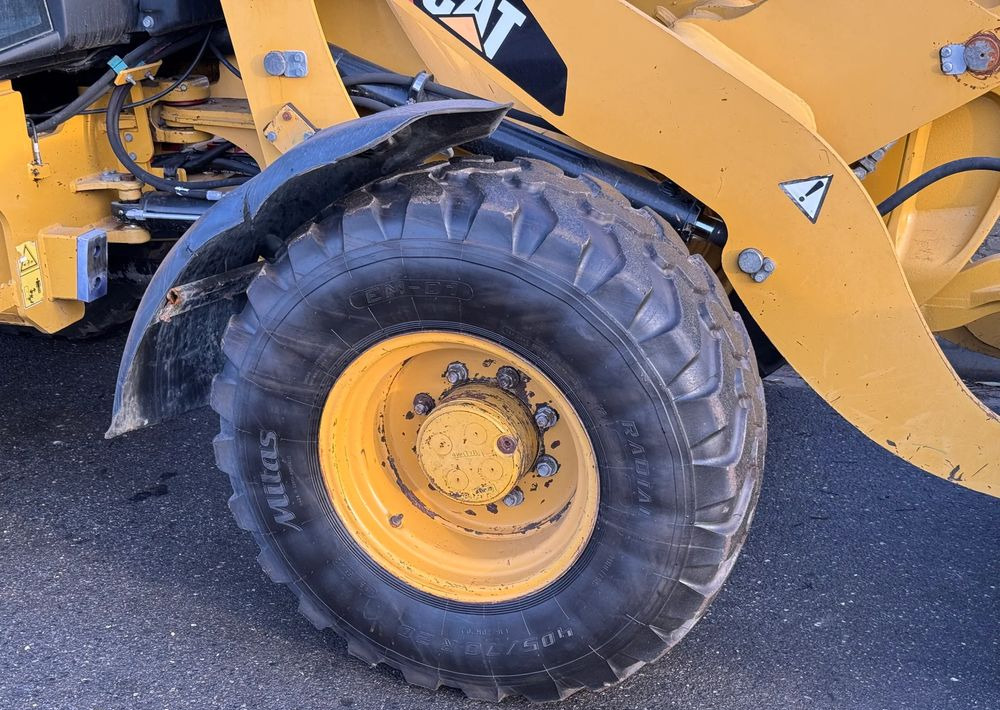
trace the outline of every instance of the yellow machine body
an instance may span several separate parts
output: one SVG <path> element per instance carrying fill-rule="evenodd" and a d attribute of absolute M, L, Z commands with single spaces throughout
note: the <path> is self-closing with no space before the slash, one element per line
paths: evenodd
<path fill-rule="evenodd" d="M 694 242 L 792 366 L 825 400 L 873 441 L 924 470 L 989 495 L 1000 495 L 1000 419 L 971 394 L 943 356 L 934 333 L 988 354 L 1000 355 L 1000 254 L 972 260 L 1000 215 L 1000 173 L 970 172 L 940 181 L 883 218 L 875 204 L 932 166 L 970 155 L 1000 155 L 1000 73 L 949 75 L 942 70 L 941 48 L 1000 31 L 1000 13 L 994 0 L 838 0 L 821 4 L 791 0 L 580 0 L 524 0 L 523 4 L 565 65 L 565 93 L 560 105 L 545 101 L 497 68 L 492 59 L 505 42 L 515 42 L 527 15 L 508 2 L 453 2 L 449 0 L 222 0 L 242 82 L 223 72 L 206 89 L 211 100 L 196 105 L 152 104 L 122 121 L 137 162 L 148 170 L 161 143 L 194 143 L 213 136 L 230 140 L 265 166 L 322 128 L 358 118 L 327 47 L 329 42 L 406 75 L 428 70 L 438 82 L 533 113 L 559 130 L 561 139 L 642 173 L 667 176 L 723 218 L 729 233 L 724 249 Z M 141 190 L 109 151 L 102 117 L 76 116 L 32 145 L 20 96 L 9 82 L 0 82 L 0 159 L 4 176 L 0 199 L 0 321 L 55 332 L 81 319 L 85 305 L 73 296 L 79 256 L 72 242 L 97 226 L 105 230 L 110 244 L 149 242 L 148 231 L 112 220 L 108 206 Z M 264 69 L 263 56 L 271 49 L 302 50 L 311 60 L 308 77 L 273 76 Z M 765 279 L 741 271 L 738 256 L 752 248 L 772 261 Z M 850 164 L 885 149 L 885 157 L 863 181 Z M 156 91 L 139 82 L 132 91 L 136 99 Z"/>

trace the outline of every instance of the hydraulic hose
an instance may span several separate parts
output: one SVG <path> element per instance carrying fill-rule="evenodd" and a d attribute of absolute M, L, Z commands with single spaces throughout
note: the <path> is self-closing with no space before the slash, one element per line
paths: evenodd
<path fill-rule="evenodd" d="M 363 85 L 386 85 L 406 87 L 412 86 L 417 77 L 386 71 L 351 74 L 342 76 L 345 87 L 349 89 L 362 90 Z M 473 99 L 478 97 L 428 79 L 423 86 L 426 92 L 450 99 Z M 547 130 L 558 132 L 556 128 L 540 117 L 519 110 L 513 109 L 508 112 L 508 116 L 521 122 Z M 372 105 L 368 105 L 367 101 L 356 101 L 357 98 L 372 100 L 371 97 L 359 96 L 352 94 L 356 106 L 378 112 L 386 109 Z M 331 49 L 336 54 L 339 49 L 331 44 Z M 387 107 L 384 103 L 380 105 Z"/>
<path fill-rule="evenodd" d="M 882 216 L 886 216 L 902 204 L 922 190 L 943 179 L 956 174 L 973 171 L 989 171 L 1000 172 L 1000 158 L 986 157 L 972 157 L 952 161 L 939 166 L 925 173 L 900 189 L 878 205 L 878 211 Z"/>
<path fill-rule="evenodd" d="M 219 195 L 209 193 L 220 188 L 238 186 L 249 179 L 244 177 L 205 181 L 185 182 L 159 177 L 143 169 L 130 156 L 122 142 L 119 133 L 120 116 L 124 103 L 131 89 L 130 85 L 123 85 L 115 88 L 110 98 L 106 115 L 106 125 L 109 142 L 113 152 L 122 164 L 139 180 L 160 190 L 186 197 L 201 199 L 218 199 Z"/>
<path fill-rule="evenodd" d="M 238 79 L 242 80 L 242 75 L 238 68 L 230 62 L 223 52 L 213 43 L 212 43 L 209 48 L 212 53 L 220 63 L 234 75 Z"/>
<path fill-rule="evenodd" d="M 109 70 L 75 99 L 58 110 L 35 127 L 40 134 L 50 132 L 72 117 L 82 113 L 97 114 L 105 109 L 85 110 L 109 90 L 117 74 L 114 70 Z M 127 54 L 122 60 L 129 66 L 155 60 L 168 53 L 174 53 L 201 41 L 201 36 L 185 33 L 180 36 L 176 35 L 165 37 L 151 38 Z"/>
<path fill-rule="evenodd" d="M 50 132 L 67 120 L 77 114 L 98 99 L 111 85 L 117 75 L 114 70 L 109 70 L 75 99 L 47 119 L 36 126 L 39 133 Z M 154 50 L 163 45 L 163 38 L 151 38 L 129 53 L 123 58 L 126 64 L 131 65 L 142 60 Z"/>

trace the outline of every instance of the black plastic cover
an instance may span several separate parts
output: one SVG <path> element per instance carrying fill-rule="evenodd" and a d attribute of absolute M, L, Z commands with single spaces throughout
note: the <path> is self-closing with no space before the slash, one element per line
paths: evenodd
<path fill-rule="evenodd" d="M 221 19 L 223 15 L 218 0 L 0 0 L 0 78 L 10 78 L 69 64 L 75 69 L 97 49 L 131 43 L 134 33 L 157 35 Z"/>
<path fill-rule="evenodd" d="M 232 299 L 205 303 L 196 308 L 173 316 L 162 311 L 172 289 L 252 266 L 269 248 L 269 238 L 287 239 L 298 228 L 342 196 L 377 179 L 413 167 L 452 146 L 464 144 L 493 133 L 509 107 L 482 100 L 455 100 L 411 104 L 326 128 L 288 152 L 254 178 L 225 196 L 174 245 L 147 289 L 133 321 L 120 366 L 108 438 L 155 423 L 208 403 L 211 380 L 222 368 L 221 337 L 235 306 Z"/>

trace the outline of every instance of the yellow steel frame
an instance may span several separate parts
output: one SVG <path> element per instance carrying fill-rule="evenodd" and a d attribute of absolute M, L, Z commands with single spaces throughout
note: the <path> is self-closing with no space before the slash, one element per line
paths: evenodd
<path fill-rule="evenodd" d="M 803 71 L 803 53 L 834 66 L 876 33 L 904 37 L 895 69 L 913 82 L 880 92 L 884 66 L 836 78 L 839 102 L 863 96 L 864 115 L 828 120 L 838 102 L 821 101 L 819 88 L 807 101 L 819 127 L 856 126 L 828 141 L 815 130 L 799 105 L 775 87 L 776 79 L 696 21 L 676 20 L 671 27 L 621 0 L 589 0 L 568 6 L 549 0 L 525 1 L 571 68 L 565 114 L 554 116 L 407 0 L 389 0 L 412 43 L 439 78 L 488 94 L 495 83 L 574 138 L 600 152 L 665 173 L 719 212 L 727 220 L 730 236 L 721 264 L 746 305 L 789 361 L 826 400 L 876 443 L 934 474 L 986 493 L 1000 493 L 1000 419 L 971 395 L 944 358 L 921 313 L 883 220 L 833 140 L 853 151 L 852 160 L 994 89 L 1000 80 L 958 85 L 932 63 L 937 48 L 998 24 L 996 15 L 968 0 L 942 0 L 908 3 L 905 11 L 887 0 L 847 0 L 829 4 L 829 14 L 814 3 L 772 0 L 728 22 L 746 22 L 763 10 L 775 34 L 807 10 L 819 12 L 807 52 L 789 52 L 783 62 L 786 89 L 793 74 Z M 821 218 L 813 225 L 778 187 L 783 182 L 818 175 L 834 176 Z M 779 265 L 764 283 L 756 283 L 737 268 L 737 254 L 750 246 L 761 250 Z"/>
<path fill-rule="evenodd" d="M 328 40 L 401 72 L 427 68 L 443 83 L 533 110 L 578 143 L 623 162 L 666 174 L 724 217 L 731 237 L 720 259 L 723 274 L 788 360 L 825 399 L 875 442 L 930 472 L 994 496 L 1000 487 L 1000 420 L 969 393 L 941 354 L 931 329 L 987 352 L 1000 353 L 1000 299 L 995 258 L 969 266 L 969 258 L 1000 214 L 1000 176 L 974 173 L 936 185 L 883 221 L 873 204 L 907 180 L 942 161 L 973 154 L 1000 155 L 1000 78 L 952 78 L 940 73 L 938 48 L 1000 26 L 994 0 L 862 0 L 810 3 L 799 0 L 634 0 L 524 0 L 570 68 L 565 112 L 555 116 L 417 7 L 412 0 L 222 0 L 244 82 L 225 75 L 212 87 L 212 106 L 161 107 L 153 114 L 166 130 L 192 129 L 229 138 L 267 165 L 281 153 L 266 131 L 291 106 L 306 125 L 322 127 L 357 117 L 325 45 Z M 7 259 L 0 262 L 0 321 L 29 322 L 50 332 L 80 317 L 82 304 L 47 293 L 45 302 L 26 310 L 16 282 L 16 245 L 105 221 L 112 193 L 93 176 L 119 167 L 107 149 L 100 121 L 79 116 L 41 140 L 43 165 L 33 165 L 30 141 L 22 139 L 23 108 L 9 84 L 0 83 L 5 191 L 0 191 L 0 226 Z M 812 224 L 778 186 L 784 182 L 821 175 L 833 178 L 821 216 Z M 263 67 L 263 54 L 274 49 L 306 51 L 310 76 L 298 79 L 269 76 Z M 737 269 L 737 255 L 746 247 L 758 248 L 777 263 L 777 271 L 761 284 Z M 897 140 L 879 170 L 861 184 L 847 163 Z M 145 159 L 154 136 L 140 121 L 121 130 L 134 130 Z M 89 176 L 82 189 L 66 200 L 67 186 Z"/>
<path fill-rule="evenodd" d="M 242 77 L 254 124 L 258 127 L 258 138 L 264 165 L 272 162 L 282 153 L 267 137 L 266 127 L 273 121 L 286 104 L 293 104 L 305 118 L 316 126 L 328 126 L 358 117 L 334 64 L 313 0 L 222 0 L 228 28 L 240 64 Z M 264 68 L 264 58 L 267 52 L 276 51 L 302 51 L 308 58 L 308 76 L 299 78 L 269 75 Z"/>

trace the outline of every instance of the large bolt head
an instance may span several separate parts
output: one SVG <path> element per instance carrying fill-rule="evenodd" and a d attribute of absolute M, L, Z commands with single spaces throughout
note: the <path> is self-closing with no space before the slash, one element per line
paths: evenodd
<path fill-rule="evenodd" d="M 507 366 L 499 368 L 496 378 L 498 385 L 501 389 L 508 390 L 514 389 L 521 382 L 521 375 L 515 368 Z"/>
<path fill-rule="evenodd" d="M 557 460 L 551 456 L 547 455 L 542 455 L 537 459 L 535 466 L 535 471 L 538 476 L 545 478 L 553 476 L 559 469 L 559 464 Z"/>
<path fill-rule="evenodd" d="M 454 362 L 449 364 L 445 373 L 445 379 L 452 385 L 456 385 L 467 380 L 468 378 L 468 369 L 462 362 Z"/>
<path fill-rule="evenodd" d="M 515 487 L 503 498 L 503 504 L 509 507 L 516 507 L 523 503 L 525 498 L 523 491 L 519 487 Z"/>
<path fill-rule="evenodd" d="M 517 440 L 513 437 L 504 435 L 499 438 L 496 445 L 498 450 L 501 453 L 505 455 L 511 455 L 517 450 Z"/>
<path fill-rule="evenodd" d="M 155 25 L 155 19 L 151 15 L 147 15 L 142 18 L 142 26 L 146 29 L 152 29 Z"/>
<path fill-rule="evenodd" d="M 264 68 L 267 73 L 272 76 L 280 76 L 284 74 L 287 68 L 287 61 L 283 53 L 279 51 L 270 51 L 265 56 L 263 62 Z"/>
<path fill-rule="evenodd" d="M 423 416 L 428 414 L 433 410 L 435 403 L 432 397 L 425 393 L 421 393 L 416 395 L 413 402 L 413 411 L 418 415 Z"/>
<path fill-rule="evenodd" d="M 747 274 L 755 274 L 761 270 L 763 266 L 765 258 L 763 254 L 758 249 L 752 248 L 747 248 L 740 253 L 738 259 L 738 265 L 741 271 Z"/>
<path fill-rule="evenodd" d="M 996 72 L 1000 65 L 1000 42 L 993 34 L 985 33 L 972 38 L 965 46 L 964 57 L 969 70 L 974 72 L 991 74 Z"/>
<path fill-rule="evenodd" d="M 547 405 L 543 405 L 536 410 L 534 417 L 535 422 L 539 429 L 544 431 L 553 427 L 558 422 L 558 413 L 551 407 Z"/>

